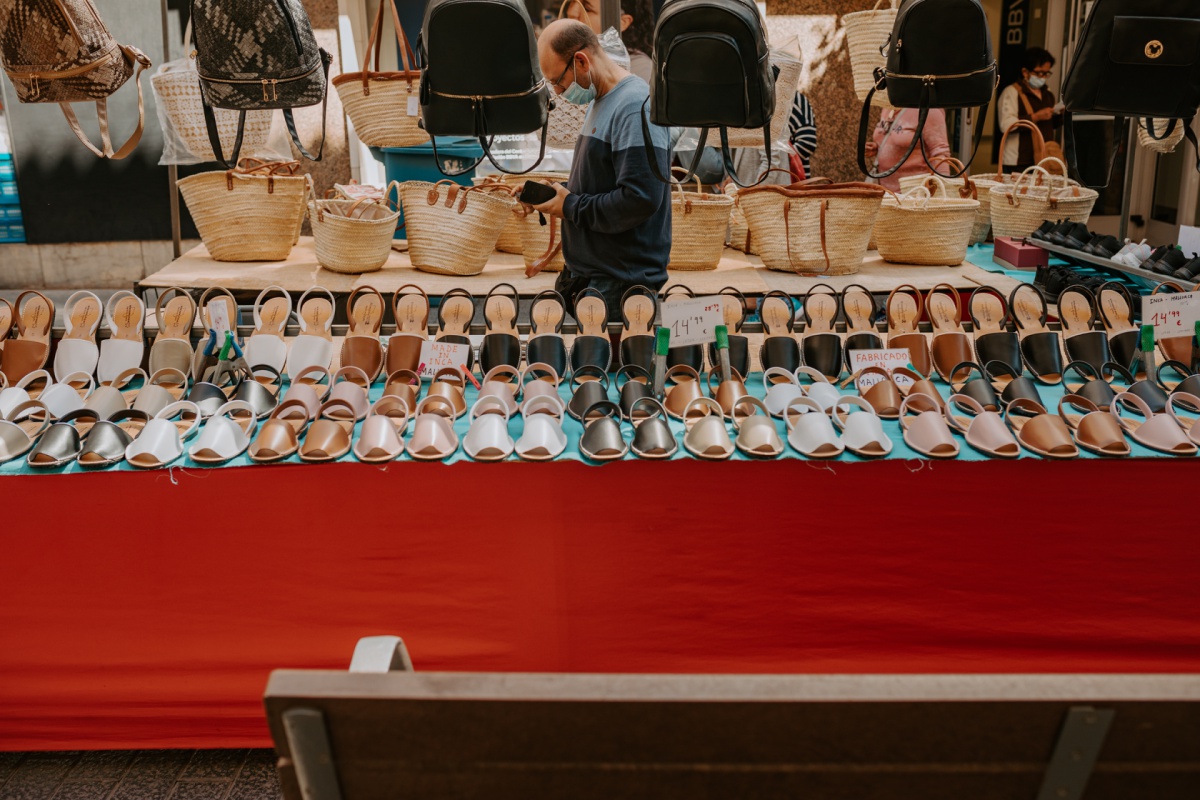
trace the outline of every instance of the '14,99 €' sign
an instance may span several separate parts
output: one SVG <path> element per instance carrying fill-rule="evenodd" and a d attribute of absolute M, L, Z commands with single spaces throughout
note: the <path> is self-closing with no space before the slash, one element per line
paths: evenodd
<path fill-rule="evenodd" d="M 1142 298 L 1142 323 L 1153 325 L 1155 329 L 1155 337 L 1159 339 L 1194 335 L 1196 321 L 1200 321 L 1200 293 L 1189 292 L 1146 296 Z"/>
<path fill-rule="evenodd" d="M 723 323 L 723 307 L 720 297 L 712 296 L 694 298 L 674 299 L 662 305 L 662 325 L 670 330 L 670 345 L 672 349 L 679 347 L 708 344 L 715 341 L 715 327 Z"/>

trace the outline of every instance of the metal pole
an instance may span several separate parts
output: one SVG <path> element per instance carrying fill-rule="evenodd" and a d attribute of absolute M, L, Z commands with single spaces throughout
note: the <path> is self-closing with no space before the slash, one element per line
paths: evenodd
<path fill-rule="evenodd" d="M 177 185 L 178 175 L 177 165 L 171 164 L 168 168 L 169 198 L 174 258 L 179 259 L 182 253 L 180 211 Z M 162 41 L 163 57 L 161 63 L 166 63 L 171 59 L 170 50 L 169 18 L 167 0 L 161 0 Z"/>
<path fill-rule="evenodd" d="M 601 0 L 600 10 L 601 12 L 601 31 L 607 30 L 611 27 L 615 28 L 620 32 L 620 25 L 621 7 L 620 0 Z"/>
<path fill-rule="evenodd" d="M 1131 211 L 1131 199 L 1134 168 L 1134 150 L 1133 145 L 1136 133 L 1134 127 L 1137 118 L 1131 118 L 1127 126 L 1125 147 L 1126 155 L 1122 193 L 1121 215 L 1119 228 L 1118 239 L 1124 241 L 1128 234 Z M 1118 133 L 1114 128 L 1114 137 Z"/>

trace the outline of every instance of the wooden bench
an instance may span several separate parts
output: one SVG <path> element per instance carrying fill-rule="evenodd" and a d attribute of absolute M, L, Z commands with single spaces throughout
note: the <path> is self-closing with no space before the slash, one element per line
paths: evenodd
<path fill-rule="evenodd" d="M 278 670 L 270 678 L 264 698 L 286 800 L 391 800 L 395 798 L 570 798 L 574 800 L 629 798 L 824 798 L 940 800 L 1079 800 L 1200 799 L 1200 675 L 688 675 L 415 673 L 402 642 L 396 637 L 370 637 L 359 642 L 349 672 Z"/>

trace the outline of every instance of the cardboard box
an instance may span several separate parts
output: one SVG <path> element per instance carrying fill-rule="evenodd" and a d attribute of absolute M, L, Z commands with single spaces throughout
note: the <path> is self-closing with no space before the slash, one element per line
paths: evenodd
<path fill-rule="evenodd" d="M 1047 266 L 1049 262 L 1049 252 L 1034 245 L 1026 244 L 1024 240 L 1008 237 L 995 237 L 993 261 L 1009 269 L 1034 271 L 1041 266 Z"/>

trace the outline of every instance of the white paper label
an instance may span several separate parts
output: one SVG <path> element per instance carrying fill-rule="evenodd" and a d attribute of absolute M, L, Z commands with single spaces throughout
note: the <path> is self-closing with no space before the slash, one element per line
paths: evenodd
<path fill-rule="evenodd" d="M 849 352 L 851 375 L 869 367 L 881 367 L 889 371 L 909 365 L 911 358 L 907 348 L 885 349 L 851 350 Z"/>
<path fill-rule="evenodd" d="M 708 344 L 715 341 L 715 328 L 724 323 L 722 302 L 719 296 L 705 296 L 695 298 L 673 299 L 663 304 L 661 309 L 662 325 L 670 330 L 670 345 L 672 349 L 679 347 Z"/>
<path fill-rule="evenodd" d="M 1180 250 L 1190 258 L 1194 254 L 1200 254 L 1200 227 L 1181 225 L 1178 237 L 1178 245 Z"/>
<path fill-rule="evenodd" d="M 407 115 L 411 117 L 416 117 L 419 113 L 419 99 L 415 96 L 410 96 L 407 100 Z"/>
<path fill-rule="evenodd" d="M 1190 292 L 1186 293 L 1161 294 L 1142 297 L 1142 323 L 1154 325 L 1156 339 L 1194 335 L 1196 321 L 1200 321 L 1200 293 Z"/>
<path fill-rule="evenodd" d="M 420 362 L 424 365 L 420 372 L 421 378 L 433 378 L 438 371 L 448 367 L 463 368 L 467 364 L 471 349 L 469 345 L 435 341 L 425 341 L 422 345 L 420 357 Z"/>
<path fill-rule="evenodd" d="M 223 345 L 226 332 L 231 330 L 231 325 L 228 316 L 228 304 L 226 300 L 219 299 L 208 304 L 207 308 L 210 325 L 212 330 L 216 331 L 218 347 Z"/>

